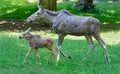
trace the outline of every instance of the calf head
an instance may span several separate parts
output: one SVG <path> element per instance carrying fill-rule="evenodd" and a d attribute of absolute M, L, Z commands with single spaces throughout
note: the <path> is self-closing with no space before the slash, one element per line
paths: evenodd
<path fill-rule="evenodd" d="M 30 26 L 23 34 L 19 35 L 19 39 L 27 38 L 31 36 L 30 32 L 28 31 L 32 28 Z"/>

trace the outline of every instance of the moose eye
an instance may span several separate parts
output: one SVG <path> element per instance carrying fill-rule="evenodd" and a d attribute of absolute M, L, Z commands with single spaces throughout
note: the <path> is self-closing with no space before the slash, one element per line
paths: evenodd
<path fill-rule="evenodd" d="M 37 13 L 38 16 L 40 13 Z"/>

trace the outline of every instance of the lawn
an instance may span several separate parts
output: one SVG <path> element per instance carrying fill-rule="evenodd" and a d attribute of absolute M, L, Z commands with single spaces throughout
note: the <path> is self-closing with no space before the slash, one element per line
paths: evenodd
<path fill-rule="evenodd" d="M 103 50 L 102 49 L 98 43 L 94 40 L 94 42 L 96 46 L 92 53 L 84 63 L 80 63 L 80 62 L 87 51 L 88 47 L 88 45 L 84 37 L 80 37 L 72 36 L 68 35 L 65 39 L 62 45 L 62 51 L 63 51 L 68 54 L 73 58 L 70 60 L 61 56 L 60 63 L 59 61 L 58 66 L 55 66 L 55 62 L 53 57 L 49 65 L 47 63 L 47 59 L 51 52 L 44 48 L 40 49 L 39 48 L 40 57 L 42 64 L 42 66 L 39 66 L 35 54 L 35 52 L 32 52 L 26 63 L 26 64 L 23 65 L 22 63 L 29 47 L 29 46 L 26 40 L 25 39 L 21 40 L 18 37 L 18 35 L 22 33 L 24 31 L 17 31 L 13 32 L 9 31 L 1 31 L 0 34 L 0 58 L 0 73 L 3 74 L 118 74 L 120 73 L 119 69 L 120 67 L 120 60 L 119 62 L 120 54 L 120 36 L 120 30 L 117 31 L 103 32 L 102 31 L 101 35 L 105 42 L 106 42 L 108 50 L 110 57 L 111 63 L 108 65 L 106 64 Z M 55 46 L 57 43 L 57 35 L 53 33 L 46 31 L 32 31 L 33 34 L 38 34 L 42 36 L 43 37 L 51 37 L 55 39 Z"/>
<path fill-rule="evenodd" d="M 74 7 L 74 2 L 69 2 L 65 3 L 58 3 L 57 6 L 58 10 L 65 9 L 69 10 L 72 13 L 76 15 L 89 16 L 93 16 L 97 18 L 103 23 L 101 26 L 101 35 L 107 46 L 107 47 L 111 62 L 110 64 L 106 64 L 106 62 L 103 50 L 94 38 L 95 48 L 90 55 L 86 61 L 82 63 L 80 62 L 86 53 L 89 47 L 85 38 L 83 37 L 74 36 L 68 35 L 63 42 L 61 50 L 70 55 L 72 58 L 71 60 L 63 57 L 62 55 L 60 61 L 56 67 L 55 64 L 54 58 L 52 58 L 49 65 L 47 64 L 47 60 L 49 56 L 51 53 L 50 51 L 44 48 L 39 49 L 40 57 L 43 66 L 39 66 L 38 63 L 36 56 L 34 51 L 33 51 L 25 64 L 23 66 L 23 61 L 26 54 L 29 48 L 29 46 L 26 40 L 24 39 L 21 40 L 17 37 L 23 32 L 25 31 L 21 30 L 16 30 L 16 29 L 12 31 L 3 29 L 0 24 L 0 74 L 120 74 L 120 59 L 119 61 L 120 55 L 120 11 L 120 7 L 119 2 L 115 3 L 102 2 L 96 3 L 95 2 L 96 8 L 95 6 L 96 10 L 95 12 L 85 12 L 78 10 L 77 11 Z M 20 19 L 25 20 L 26 18 L 37 10 L 37 2 L 31 3 L 25 0 L 1 0 L 0 5 L 0 19 Z M 31 33 L 36 34 L 43 36 L 41 37 L 51 37 L 55 39 L 55 42 L 54 47 L 57 52 L 57 50 L 55 47 L 57 43 L 57 34 L 54 33 L 48 30 L 37 30 L 35 29 L 31 31 L 33 32 Z M 13 25 L 15 25 L 13 21 Z"/>

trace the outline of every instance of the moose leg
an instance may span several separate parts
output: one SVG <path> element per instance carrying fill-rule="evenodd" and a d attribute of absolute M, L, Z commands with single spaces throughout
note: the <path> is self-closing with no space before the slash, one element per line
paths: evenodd
<path fill-rule="evenodd" d="M 23 65 L 25 63 L 28 57 L 33 49 L 34 48 L 30 48 L 27 53 L 25 58 L 23 62 Z"/>
<path fill-rule="evenodd" d="M 107 50 L 106 45 L 102 39 L 101 38 L 99 34 L 93 36 L 95 37 L 95 38 L 102 47 L 104 50 L 107 63 L 109 63 L 110 62 L 109 57 L 108 51 Z"/>
<path fill-rule="evenodd" d="M 40 58 L 38 48 L 35 49 L 36 53 L 36 56 L 38 60 L 40 66 L 41 65 L 43 64 L 40 62 Z"/>
<path fill-rule="evenodd" d="M 60 57 L 60 53 L 65 57 L 70 58 L 71 58 L 71 57 L 67 55 L 60 50 L 61 49 L 61 45 L 64 39 L 64 37 L 67 35 L 62 34 L 58 34 L 58 43 L 56 47 L 57 47 L 58 51 L 57 62 L 59 61 Z"/>
<path fill-rule="evenodd" d="M 52 49 L 52 53 L 54 56 L 56 62 L 56 66 L 58 62 L 57 60 L 56 53 L 54 49 Z"/>
<path fill-rule="evenodd" d="M 93 42 L 92 37 L 91 35 L 85 35 L 86 38 L 89 45 L 89 50 L 88 51 L 82 60 L 82 62 L 85 61 L 91 52 L 93 50 L 94 46 Z"/>
<path fill-rule="evenodd" d="M 50 62 L 50 60 L 53 54 L 53 52 L 48 59 L 48 65 Z"/>
<path fill-rule="evenodd" d="M 51 49 L 52 54 L 50 56 L 48 59 L 48 65 L 52 56 L 53 54 L 56 62 L 56 66 L 58 61 L 57 60 L 56 53 L 54 49 Z"/>

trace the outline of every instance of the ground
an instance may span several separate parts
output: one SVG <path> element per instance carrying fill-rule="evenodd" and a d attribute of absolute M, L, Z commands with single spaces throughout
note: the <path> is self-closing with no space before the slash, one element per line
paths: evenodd
<path fill-rule="evenodd" d="M 51 26 L 47 27 L 38 23 L 34 22 L 31 24 L 30 22 L 28 25 L 28 22 L 27 24 L 25 20 L 17 19 L 0 19 L 0 30 L 25 30 L 29 27 L 32 27 L 32 30 L 37 30 L 35 31 L 44 30 L 52 30 L 52 27 Z M 120 27 L 120 26 L 119 22 L 118 24 L 114 23 L 109 23 L 105 24 L 101 24 L 101 30 L 104 31 L 118 31 Z"/>
<path fill-rule="evenodd" d="M 109 65 L 105 63 L 105 59 L 103 51 L 99 44 L 94 40 L 95 45 L 95 49 L 92 52 L 88 58 L 84 63 L 80 63 L 80 62 L 84 56 L 88 49 L 88 45 L 85 38 L 83 37 L 72 36 L 68 35 L 66 36 L 61 48 L 62 50 L 63 51 L 72 57 L 72 59 L 71 60 L 67 59 L 62 56 L 61 57 L 60 62 L 59 62 L 57 67 L 53 64 L 55 64 L 54 58 L 52 58 L 50 63 L 48 66 L 47 62 L 47 59 L 50 54 L 50 51 L 42 49 L 39 49 L 39 53 L 41 58 L 42 66 L 39 66 L 37 61 L 38 61 L 36 57 L 35 56 L 35 52 L 31 53 L 30 57 L 29 58 L 26 63 L 26 64 L 23 65 L 23 61 L 26 54 L 28 50 L 29 46 L 26 40 L 25 39 L 21 40 L 17 37 L 22 33 L 23 33 L 25 29 L 31 26 L 33 30 L 32 33 L 35 34 L 35 33 L 42 36 L 40 37 L 51 37 L 55 39 L 55 46 L 57 43 L 57 39 L 58 41 L 57 34 L 46 31 L 38 31 L 41 29 L 46 29 L 46 27 L 41 27 L 41 25 L 35 23 L 31 24 L 25 24 L 27 23 L 23 20 L 11 19 L 1 19 L 0 22 L 0 58 L 0 74 L 120 74 L 120 62 L 118 58 L 120 58 L 120 34 L 120 25 L 118 24 L 105 24 L 105 23 L 101 25 L 101 35 L 107 46 L 108 52 L 110 56 L 111 63 Z M 53 29 L 49 28 L 47 28 L 51 31 Z M 56 51 L 58 50 L 54 47 Z M 15 31 L 10 31 L 13 30 Z"/>
<path fill-rule="evenodd" d="M 52 28 L 48 27 L 47 27 L 39 25 L 39 23 L 35 23 L 37 22 L 30 24 L 26 23 L 26 21 L 25 20 L 17 19 L 0 19 L 0 30 L 25 30 L 29 27 L 32 27 L 32 29 L 39 30 L 43 30 L 47 29 L 47 30 Z"/>

